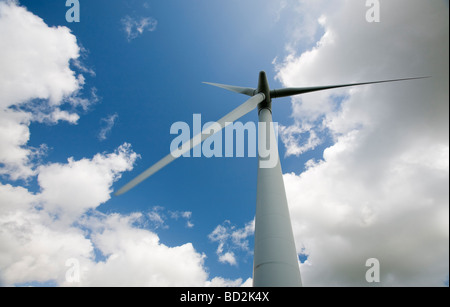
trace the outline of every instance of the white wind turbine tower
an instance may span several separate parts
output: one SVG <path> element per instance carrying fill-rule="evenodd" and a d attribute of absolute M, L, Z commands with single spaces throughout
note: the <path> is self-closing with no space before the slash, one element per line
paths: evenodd
<path fill-rule="evenodd" d="M 297 287 L 302 285 L 297 254 L 291 224 L 280 162 L 278 154 L 278 148 L 275 139 L 275 134 L 272 122 L 272 99 L 337 88 L 418 79 L 422 78 L 410 78 L 338 85 L 297 88 L 287 88 L 270 90 L 265 72 L 261 70 L 257 89 L 212 83 L 208 84 L 252 97 L 217 122 L 220 127 L 216 133 L 258 107 L 260 127 L 259 131 L 257 193 L 255 224 L 255 238 L 253 272 L 253 287 L 276 287 L 280 286 Z M 114 194 L 117 196 L 125 193 L 182 155 L 201 143 L 212 135 L 209 130 L 200 133 L 142 173 L 119 190 Z M 275 161 L 276 165 L 268 165 L 268 160 Z M 261 144 L 268 144 L 269 148 L 261 148 Z M 262 154 L 262 151 L 271 153 L 270 155 Z"/>

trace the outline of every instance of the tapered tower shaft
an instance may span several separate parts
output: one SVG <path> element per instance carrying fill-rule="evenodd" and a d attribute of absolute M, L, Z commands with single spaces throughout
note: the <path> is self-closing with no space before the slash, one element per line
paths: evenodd
<path fill-rule="evenodd" d="M 297 287 L 302 286 L 299 267 L 287 201 L 278 151 L 272 120 L 271 109 L 264 108 L 259 111 L 259 123 L 260 128 L 257 185 L 257 196 L 255 226 L 255 238 L 253 280 L 253 287 Z M 268 152 L 260 147 L 266 145 L 266 149 L 270 147 L 270 156 L 266 157 Z M 260 129 L 267 129 L 265 133 Z"/>

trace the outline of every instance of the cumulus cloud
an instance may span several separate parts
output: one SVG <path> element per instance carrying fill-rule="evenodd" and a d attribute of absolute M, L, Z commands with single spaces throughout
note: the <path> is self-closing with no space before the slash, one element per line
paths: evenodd
<path fill-rule="evenodd" d="M 5 107 L 26 102 L 32 98 L 48 99 L 51 105 L 59 105 L 64 98 L 79 89 L 79 83 L 74 73 L 69 67 L 69 60 L 79 58 L 79 50 L 75 36 L 71 34 L 69 29 L 65 27 L 48 27 L 42 19 L 10 1 L 1 1 L 0 6 L 0 31 L 2 43 L 0 58 L 2 69 L 0 76 L 0 90 L 2 94 L 0 100 L 0 106 Z M 55 45 L 55 41 L 60 42 Z"/>
<path fill-rule="evenodd" d="M 326 131 L 334 143 L 326 149 L 322 160 L 306 162 L 306 171 L 301 174 L 285 174 L 284 176 L 298 252 L 307 255 L 307 260 L 301 266 L 303 285 L 352 285 L 365 286 L 366 259 L 377 258 L 381 266 L 381 285 L 389 286 L 428 285 L 443 285 L 449 275 L 449 206 L 448 189 L 449 183 L 448 72 L 448 6 L 442 1 L 427 2 L 395 0 L 381 3 L 381 23 L 368 23 L 365 18 L 367 8 L 363 2 L 335 1 L 331 11 L 326 1 L 315 1 L 321 8 L 315 17 L 316 26 L 322 28 L 323 33 L 312 48 L 300 52 L 290 47 L 283 61 L 276 60 L 277 79 L 287 86 L 323 85 L 401 77 L 432 75 L 431 79 L 365 87 L 306 95 L 292 99 L 292 115 L 296 124 L 285 129 L 289 132 L 284 140 L 289 155 L 295 155 L 305 148 L 301 140 L 293 137 L 301 126 L 300 133 Z M 307 12 L 310 2 L 290 3 L 300 12 Z M 297 46 L 295 41 L 288 46 Z"/>
<path fill-rule="evenodd" d="M 24 284 L 32 282 L 52 282 L 57 285 L 68 286 L 206 286 L 220 282 L 224 285 L 235 285 L 243 283 L 240 279 L 233 281 L 220 278 L 210 282 L 204 263 L 205 255 L 196 251 L 191 243 L 170 247 L 160 242 L 157 234 L 145 228 L 145 220 L 142 213 L 120 214 L 102 214 L 95 209 L 109 199 L 113 182 L 117 180 L 122 172 L 132 168 L 136 155 L 126 143 L 113 153 L 107 154 L 98 154 L 92 158 L 76 161 L 70 158 L 67 163 L 50 164 L 39 168 L 38 182 L 41 187 L 41 193 L 32 193 L 24 188 L 0 184 L 0 283 L 7 286 Z M 67 260 L 76 260 L 79 280 L 67 280 L 66 276 L 71 267 L 67 267 Z"/>
<path fill-rule="evenodd" d="M 38 167 L 38 182 L 42 192 L 39 197 L 43 199 L 42 203 L 45 210 L 57 216 L 61 219 L 70 218 L 70 222 L 76 220 L 82 214 L 90 209 L 94 209 L 100 205 L 110 199 L 111 187 L 114 182 L 119 178 L 122 172 L 131 170 L 134 162 L 138 155 L 132 151 L 130 144 L 124 144 L 118 148 L 115 152 L 107 155 L 101 154 L 97 154 L 91 159 L 84 159 L 77 161 L 70 157 L 65 165 L 56 163 Z"/>
<path fill-rule="evenodd" d="M 156 30 L 157 24 L 157 20 L 151 17 L 132 18 L 128 15 L 121 19 L 122 26 L 127 36 L 127 39 L 129 42 L 135 39 L 147 31 L 151 32 Z"/>
<path fill-rule="evenodd" d="M 10 285 L 33 281 L 42 282 L 52 280 L 62 282 L 65 270 L 64 264 L 67 259 L 74 258 L 84 262 L 93 260 L 93 245 L 82 229 L 73 226 L 87 210 L 94 209 L 109 199 L 113 182 L 119 178 L 122 171 L 130 170 L 137 156 L 126 143 L 113 153 L 104 155 L 97 154 L 93 159 L 84 159 L 77 162 L 70 158 L 67 164 L 51 164 L 39 167 L 38 182 L 41 188 L 41 193 L 33 194 L 24 188 L 7 185 L 0 185 L 1 204 L 0 221 L 2 231 L 0 237 L 0 266 L 2 270 L 0 281 L 6 285 Z"/>
<path fill-rule="evenodd" d="M 0 109 L 0 175 L 9 175 L 12 179 L 27 178 L 34 174 L 31 163 L 30 157 L 34 151 L 30 148 L 23 147 L 28 143 L 30 136 L 28 127 L 30 123 L 31 115 L 24 112 L 10 110 Z"/>
<path fill-rule="evenodd" d="M 35 195 L 24 188 L 7 185 L 0 185 L 0 222 L 2 231 L 0 233 L 0 265 L 1 269 L 0 282 L 3 285 L 19 284 L 31 281 L 42 282 L 57 279 L 58 273 L 63 271 L 57 265 L 63 262 L 70 256 L 76 256 L 81 259 L 82 255 L 89 255 L 93 248 L 84 237 L 81 231 L 67 226 L 62 233 L 52 221 L 52 218 L 42 210 L 39 209 L 38 201 Z"/>
<path fill-rule="evenodd" d="M 68 103 L 74 107 L 80 106 L 86 108 L 91 102 L 85 98 L 79 97 L 84 83 L 84 78 L 81 74 L 77 75 L 70 68 L 70 63 L 78 59 L 80 55 L 80 49 L 77 44 L 76 38 L 67 27 L 48 27 L 43 20 L 12 1 L 0 1 L 0 39 L 1 43 L 0 54 L 0 113 L 0 175 L 8 175 L 12 180 L 25 179 L 36 174 L 33 165 L 32 157 L 37 153 L 31 148 L 26 146 L 30 137 L 29 126 L 32 121 L 55 123 L 65 121 L 75 124 L 79 118 L 77 114 L 61 108 L 63 104 Z"/>
<path fill-rule="evenodd" d="M 204 255 L 197 252 L 190 242 L 180 246 L 169 247 L 159 242 L 159 238 L 155 233 L 135 226 L 141 216 L 141 213 L 135 213 L 128 216 L 113 214 L 102 218 L 99 225 L 97 219 L 92 220 L 87 223 L 95 222 L 97 230 L 92 236 L 92 241 L 99 250 L 107 257 L 105 261 L 99 262 L 87 268 L 84 278 L 81 282 L 83 286 L 204 286 L 207 280 L 208 275 L 204 267 Z"/>

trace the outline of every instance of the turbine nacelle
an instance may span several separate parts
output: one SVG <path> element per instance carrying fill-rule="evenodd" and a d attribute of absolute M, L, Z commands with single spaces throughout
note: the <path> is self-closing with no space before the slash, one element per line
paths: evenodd
<path fill-rule="evenodd" d="M 258 105 L 258 108 L 259 112 L 263 109 L 268 108 L 271 112 L 271 94 L 269 85 L 266 74 L 263 70 L 259 74 L 258 86 L 256 92 L 264 94 L 265 98 L 265 100 Z"/>

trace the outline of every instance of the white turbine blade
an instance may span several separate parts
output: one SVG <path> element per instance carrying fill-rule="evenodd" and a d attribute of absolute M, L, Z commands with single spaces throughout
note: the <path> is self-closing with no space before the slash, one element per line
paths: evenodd
<path fill-rule="evenodd" d="M 345 84 L 341 85 L 321 86 L 315 87 L 295 88 L 291 88 L 275 89 L 270 92 L 271 98 L 278 98 L 291 96 L 320 91 L 332 89 L 350 87 L 364 85 L 384 83 L 395 82 L 422 79 L 430 77 L 416 77 L 414 78 L 408 78 L 388 80 L 378 81 L 359 83 Z"/>
<path fill-rule="evenodd" d="M 149 168 L 131 181 L 116 192 L 115 195 L 118 196 L 124 194 L 161 169 L 182 155 L 201 143 L 206 139 L 211 136 L 210 129 L 206 129 L 206 130 L 195 136 L 189 141 L 182 145 L 175 153 L 174 151 Z M 264 94 L 261 93 L 254 96 L 219 120 L 217 122 L 221 128 L 215 132 L 216 133 L 223 129 L 226 125 L 230 124 L 256 108 L 260 102 L 262 102 L 265 98 Z M 190 146 L 186 146 L 188 142 Z"/>
<path fill-rule="evenodd" d="M 235 86 L 220 84 L 216 83 L 204 82 L 202 83 L 225 89 L 231 91 L 249 96 L 253 96 L 255 93 L 256 89 L 252 88 L 250 88 Z"/>

